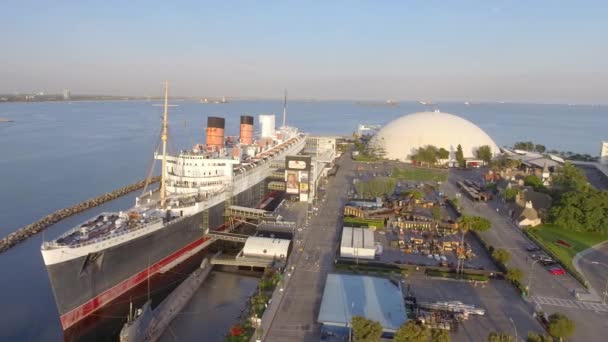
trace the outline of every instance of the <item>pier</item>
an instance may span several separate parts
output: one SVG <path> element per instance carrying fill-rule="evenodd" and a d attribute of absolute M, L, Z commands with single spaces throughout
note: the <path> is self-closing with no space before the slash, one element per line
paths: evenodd
<path fill-rule="evenodd" d="M 204 281 L 208 276 L 212 267 L 205 258 L 198 269 L 196 270 L 174 290 L 150 313 L 149 303 L 147 303 L 143 314 L 133 321 L 127 323 L 120 332 L 120 342 L 153 341 L 158 341 L 176 315 L 180 313 L 185 306 Z"/>
<path fill-rule="evenodd" d="M 24 241 L 28 238 L 44 230 L 54 224 L 64 219 L 84 211 L 120 197 L 134 191 L 142 188 L 148 184 L 151 184 L 159 181 L 161 177 L 154 177 L 149 180 L 143 180 L 123 187 L 91 199 L 85 201 L 67 208 L 60 209 L 26 226 L 19 229 L 0 240 L 0 254 L 8 250 L 14 246 Z"/>

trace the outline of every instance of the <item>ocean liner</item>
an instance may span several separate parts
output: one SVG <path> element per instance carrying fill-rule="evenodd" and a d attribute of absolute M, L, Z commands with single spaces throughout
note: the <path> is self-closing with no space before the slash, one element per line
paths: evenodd
<path fill-rule="evenodd" d="M 168 85 L 166 84 L 161 136 L 162 152 L 156 152 L 154 158 L 161 161 L 161 180 L 159 189 L 147 192 L 136 198 L 135 205 L 124 211 L 100 214 L 71 229 L 52 241 L 42 242 L 41 251 L 61 318 L 61 327 L 65 330 L 155 274 L 166 271 L 212 243 L 205 235 L 205 229 L 217 229 L 223 226 L 225 203 L 247 206 L 253 205 L 265 191 L 265 180 L 287 155 L 295 155 L 304 148 L 306 136 L 295 128 L 285 126 L 275 129 L 274 116 L 263 115 L 261 138 L 254 139 L 253 116 L 241 116 L 239 138 L 224 137 L 225 119 L 209 116 L 206 131 L 206 143 L 197 145 L 176 155 L 168 155 L 166 149 L 168 137 Z"/>

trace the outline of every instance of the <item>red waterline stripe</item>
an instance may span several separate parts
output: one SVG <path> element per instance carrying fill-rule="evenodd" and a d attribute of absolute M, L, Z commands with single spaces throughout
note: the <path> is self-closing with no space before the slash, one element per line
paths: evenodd
<path fill-rule="evenodd" d="M 146 280 L 151 276 L 158 272 L 160 269 L 178 258 L 182 255 L 196 248 L 206 242 L 210 238 L 201 238 L 189 244 L 153 265 L 121 282 L 92 299 L 76 308 L 61 316 L 61 323 L 64 330 L 66 330 L 73 325 L 126 292 Z"/>

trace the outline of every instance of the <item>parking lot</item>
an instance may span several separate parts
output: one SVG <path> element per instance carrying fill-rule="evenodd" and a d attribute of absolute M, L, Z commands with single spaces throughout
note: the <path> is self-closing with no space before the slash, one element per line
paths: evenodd
<path fill-rule="evenodd" d="M 501 280 L 491 280 L 487 284 L 475 286 L 471 283 L 462 281 L 435 279 L 426 277 L 417 273 L 405 278 L 405 286 L 410 286 L 410 290 L 419 302 L 457 301 L 480 308 L 485 309 L 486 313 L 482 316 L 470 315 L 469 319 L 458 325 L 456 329 L 452 334 L 452 341 L 486 341 L 489 331 L 501 331 L 519 337 L 518 341 L 522 340 L 530 331 L 540 332 L 544 330 L 534 318 L 531 308 L 508 282 Z"/>

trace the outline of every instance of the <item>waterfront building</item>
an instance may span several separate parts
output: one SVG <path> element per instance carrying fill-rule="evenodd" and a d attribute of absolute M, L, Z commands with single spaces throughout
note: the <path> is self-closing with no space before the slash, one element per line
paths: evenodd
<path fill-rule="evenodd" d="M 318 321 L 322 326 L 322 333 L 346 337 L 352 328 L 352 317 L 361 316 L 380 323 L 384 332 L 383 337 L 391 337 L 407 320 L 405 305 L 400 282 L 389 279 L 377 277 L 341 274 L 328 274 L 318 317 Z"/>
<path fill-rule="evenodd" d="M 386 159 L 396 159 L 406 162 L 411 162 L 411 156 L 415 154 L 419 148 L 431 145 L 445 149 L 450 152 L 449 161 L 454 161 L 458 145 L 462 147 L 464 158 L 469 159 L 476 157 L 476 152 L 479 147 L 485 145 L 489 146 L 493 155 L 497 154 L 501 151 L 491 137 L 475 124 L 455 115 L 436 111 L 434 112 L 422 112 L 406 115 L 392 121 L 383 127 L 371 140 L 370 145 L 384 149 Z"/>
<path fill-rule="evenodd" d="M 608 165 L 608 141 L 602 141 L 602 143 L 600 153 L 600 163 L 604 165 Z"/>
<path fill-rule="evenodd" d="M 373 260 L 375 255 L 375 244 L 373 231 L 366 227 L 362 227 L 358 228 L 354 227 L 343 227 L 340 249 L 340 256 L 348 258 L 367 259 Z"/>
<path fill-rule="evenodd" d="M 264 258 L 271 259 L 284 259 L 288 257 L 291 241 L 286 239 L 271 238 L 252 236 L 248 237 L 244 245 L 243 252 L 244 257 Z"/>
<path fill-rule="evenodd" d="M 64 89 L 62 95 L 63 93 L 63 100 L 65 101 L 69 101 L 71 98 L 71 93 L 69 89 Z"/>
<path fill-rule="evenodd" d="M 358 125 L 357 133 L 359 137 L 363 137 L 367 136 L 369 137 L 374 135 L 380 130 L 381 126 L 381 125 L 361 124 Z"/>

